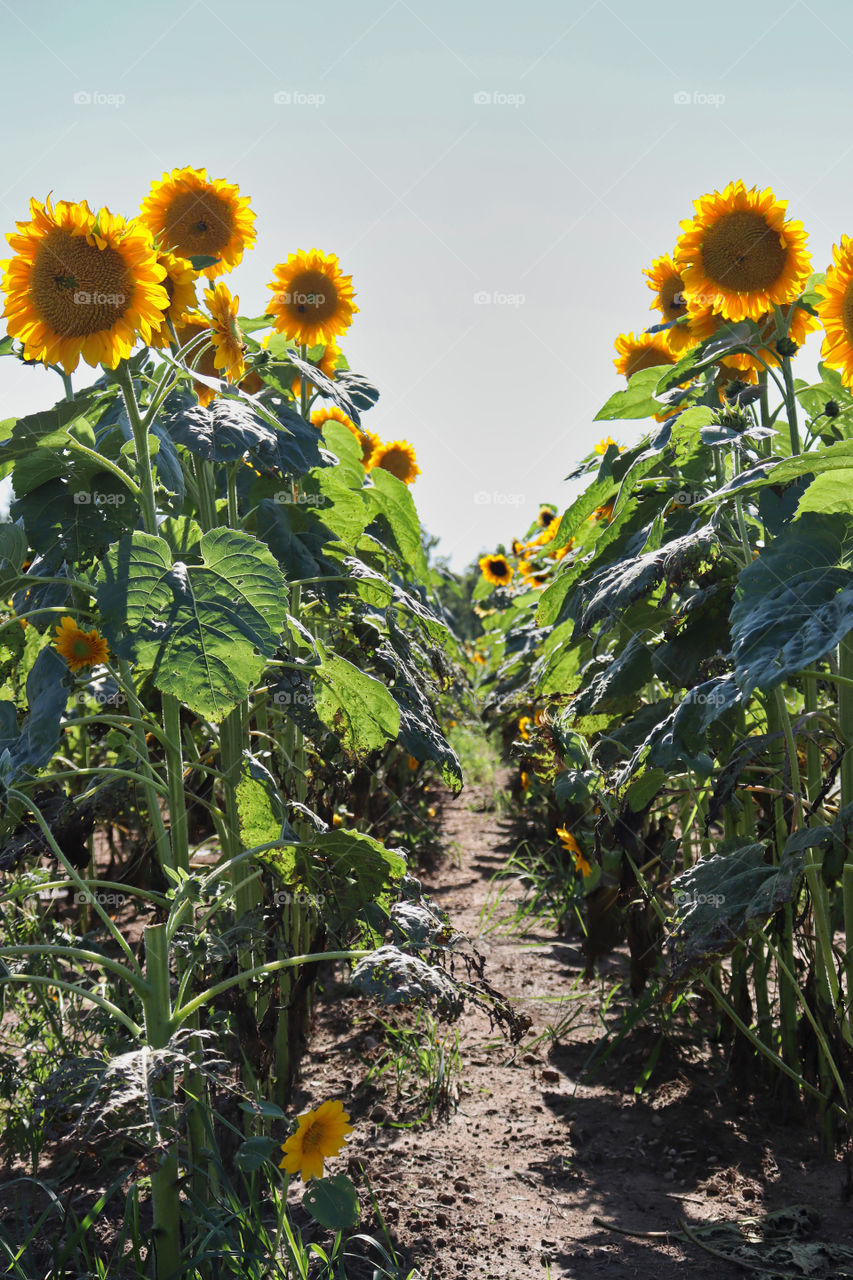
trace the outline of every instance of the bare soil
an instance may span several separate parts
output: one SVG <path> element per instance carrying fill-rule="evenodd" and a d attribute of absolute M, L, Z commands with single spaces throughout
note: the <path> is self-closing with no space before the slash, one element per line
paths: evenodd
<path fill-rule="evenodd" d="M 585 967 L 579 940 L 542 932 L 518 936 L 481 929 L 481 909 L 494 893 L 491 878 L 505 865 L 512 832 L 489 808 L 489 791 L 468 789 L 441 811 L 445 847 L 454 853 L 422 871 L 425 887 L 486 958 L 486 977 L 533 1020 L 525 1043 L 511 1047 L 476 1009 L 465 1011 L 459 1024 L 462 1065 L 455 1104 L 416 1127 L 397 1127 L 411 1121 L 411 1111 L 366 1074 L 382 1043 L 374 1005 L 328 990 L 316 1007 L 313 1032 L 293 1101 L 298 1110 L 335 1096 L 343 1099 L 355 1126 L 347 1167 L 369 1209 L 371 1186 L 396 1251 L 425 1277 L 512 1280 L 522 1277 L 681 1277 L 689 1266 L 691 1280 L 725 1280 L 750 1274 L 840 1277 L 853 1271 L 813 1251 L 808 1270 L 739 1266 L 678 1235 L 680 1219 L 694 1230 L 714 1221 L 746 1219 L 805 1202 L 822 1218 L 811 1240 L 852 1245 L 846 1163 L 821 1157 L 810 1118 L 788 1113 L 771 1080 L 751 1092 L 729 1074 L 730 1043 L 685 1030 L 668 1035 L 647 1085 L 634 1091 L 660 1035 L 644 1024 L 622 1039 L 590 1076 L 584 1069 L 605 1025 L 614 1025 L 618 998 L 602 1016 L 601 995 L 627 976 L 627 958 L 619 954 L 599 967 L 599 980 L 577 982 Z M 557 1040 L 545 1033 L 570 1012 L 573 1018 Z M 503 902 L 523 895 L 521 884 L 509 884 Z M 705 1243 L 730 1256 L 730 1249 L 704 1234 Z M 714 1027 L 707 1010 L 698 1010 L 708 1028 Z M 367 1227 L 378 1234 L 376 1215 Z"/>

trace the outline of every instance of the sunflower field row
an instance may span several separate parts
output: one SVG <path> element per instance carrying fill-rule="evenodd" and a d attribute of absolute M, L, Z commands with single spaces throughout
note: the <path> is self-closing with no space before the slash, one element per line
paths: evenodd
<path fill-rule="evenodd" d="M 120 1143 L 125 1170 L 82 1220 L 48 1207 L 29 1243 L 51 1240 L 50 1275 L 107 1265 L 86 1244 L 109 1197 L 126 1196 L 125 1218 L 137 1267 L 157 1277 L 241 1275 L 297 1274 L 308 1265 L 286 1209 L 289 1177 L 311 1180 L 304 1205 L 322 1225 L 339 1230 L 357 1223 L 356 1193 L 345 1175 L 321 1176 L 350 1131 L 344 1099 L 329 1099 L 291 1124 L 288 1097 L 319 965 L 346 960 L 354 989 L 402 1003 L 418 994 L 453 1005 L 456 986 L 433 962 L 445 932 L 392 836 L 422 807 L 424 778 L 458 791 L 462 772 L 441 722 L 464 694 L 461 653 L 439 602 L 410 488 L 420 472 L 408 441 L 383 441 L 362 423 L 380 393 L 348 363 L 338 344 L 358 313 L 352 281 L 333 254 L 296 250 L 271 270 L 270 297 L 247 316 L 224 281 L 256 243 L 255 215 L 235 185 L 189 167 L 162 175 L 131 221 L 84 203 L 37 201 L 8 239 L 13 255 L 4 265 L 5 357 L 54 370 L 61 399 L 49 409 L 0 422 L 0 477 L 12 481 L 11 519 L 0 525 L 0 567 L 4 604 L 0 633 L 0 997 L 16 1052 L 3 1052 L 5 1154 L 37 1168 L 51 1117 L 69 1145 Z M 30 1248 L 2 1239 L 11 1266 Z M 81 362 L 95 373 L 75 386 Z"/>
<path fill-rule="evenodd" d="M 477 596 L 479 681 L 516 763 L 516 796 L 575 866 L 571 901 L 583 920 L 588 964 L 627 941 L 636 999 L 649 982 L 670 1012 L 700 990 L 737 1031 L 738 1059 L 746 1075 L 769 1073 L 781 1091 L 816 1107 L 826 1148 L 850 1134 L 853 1047 L 853 499 L 853 241 L 842 236 L 826 273 L 813 273 L 804 230 L 772 192 L 734 183 L 699 199 L 674 248 L 646 269 L 658 322 L 617 339 L 615 369 L 627 379 L 596 415 L 616 435 L 621 421 L 649 420 L 640 441 L 627 447 L 608 434 L 568 477 L 584 484 L 565 512 L 545 504 L 533 526 L 482 559 Z M 820 331 L 824 345 L 816 380 L 797 376 L 797 358 L 809 333 Z"/>

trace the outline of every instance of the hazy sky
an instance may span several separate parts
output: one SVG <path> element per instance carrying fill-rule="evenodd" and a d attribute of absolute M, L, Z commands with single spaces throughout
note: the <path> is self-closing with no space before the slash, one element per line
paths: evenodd
<path fill-rule="evenodd" d="M 335 251 L 354 280 L 360 310 L 343 345 L 351 365 L 376 381 L 383 396 L 365 422 L 385 438 L 405 437 L 415 445 L 423 474 L 413 487 L 423 519 L 457 566 L 526 528 L 542 499 L 565 504 L 572 492 L 562 477 L 603 433 L 593 414 L 619 384 L 612 365 L 614 336 L 655 322 L 641 269 L 671 246 L 694 198 L 739 176 L 749 185 L 771 185 L 808 228 L 816 268 L 825 268 L 834 239 L 853 232 L 849 82 L 853 35 L 849 1 L 724 0 L 697 9 L 681 0 L 505 3 L 438 0 L 329 0 L 323 5 L 212 0 L 148 0 L 142 5 L 48 2 L 34 8 L 0 2 L 5 108 L 0 223 L 5 231 L 27 216 L 30 195 L 88 201 L 130 216 L 162 170 L 189 164 L 238 183 L 258 215 L 258 246 L 226 280 L 252 316 L 265 309 L 272 266 L 298 247 Z M 1 361 L 0 417 L 51 404 L 62 392 L 55 375 Z"/>

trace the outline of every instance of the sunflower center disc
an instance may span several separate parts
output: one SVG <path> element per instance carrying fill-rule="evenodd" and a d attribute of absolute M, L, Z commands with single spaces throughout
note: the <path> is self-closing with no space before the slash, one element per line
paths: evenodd
<path fill-rule="evenodd" d="M 47 235 L 37 248 L 31 276 L 30 293 L 37 314 L 54 332 L 64 337 L 80 337 L 110 329 L 130 306 L 134 284 L 119 251 L 109 246 L 102 249 L 88 243 L 85 236 L 75 236 L 59 228 Z"/>
<path fill-rule="evenodd" d="M 629 377 L 641 370 L 661 366 L 672 362 L 656 346 L 647 346 L 633 352 L 628 356 L 624 373 Z"/>
<path fill-rule="evenodd" d="M 680 276 L 672 276 L 664 284 L 660 294 L 662 308 L 667 319 L 675 319 L 685 314 L 687 309 L 683 291 L 683 284 Z"/>
<path fill-rule="evenodd" d="M 768 226 L 761 214 L 747 210 L 737 210 L 723 215 L 706 233 L 702 249 L 703 266 L 711 280 L 725 289 L 741 293 L 768 289 L 774 285 L 783 272 L 786 260 L 786 251 L 777 232 Z"/>
<path fill-rule="evenodd" d="M 233 231 L 233 219 L 229 206 L 212 192 L 190 190 L 176 196 L 170 203 L 164 221 L 167 242 L 178 248 L 183 256 L 218 256 L 228 243 Z"/>
<path fill-rule="evenodd" d="M 328 319 L 335 314 L 338 302 L 336 290 L 327 276 L 321 272 L 307 271 L 294 276 L 291 282 L 289 292 L 283 295 L 285 305 L 294 315 L 320 321 Z"/>

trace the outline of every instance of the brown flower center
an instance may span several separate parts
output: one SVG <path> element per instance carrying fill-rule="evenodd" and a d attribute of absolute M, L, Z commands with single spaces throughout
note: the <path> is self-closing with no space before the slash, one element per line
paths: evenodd
<path fill-rule="evenodd" d="M 188 258 L 199 255 L 218 256 L 230 241 L 234 228 L 232 209 L 214 191 L 206 190 L 186 190 L 173 198 L 166 211 L 164 221 L 165 237 L 170 247 L 181 256 Z"/>
<path fill-rule="evenodd" d="M 626 359 L 625 376 L 629 377 L 640 370 L 675 363 L 674 357 L 655 346 L 644 346 L 630 353 Z"/>
<path fill-rule="evenodd" d="M 334 315 L 338 304 L 338 296 L 333 284 L 326 275 L 318 271 L 305 271 L 294 276 L 287 289 L 279 295 L 279 301 L 296 318 L 323 321 Z"/>
<path fill-rule="evenodd" d="M 402 481 L 406 481 L 410 477 L 412 470 L 411 460 L 405 451 L 398 449 L 391 449 L 383 455 L 379 465 Z"/>
<path fill-rule="evenodd" d="M 667 320 L 674 320 L 685 314 L 687 309 L 683 291 L 683 283 L 680 275 L 673 275 L 666 280 L 660 290 L 660 303 L 663 314 Z"/>
<path fill-rule="evenodd" d="M 720 217 L 706 233 L 702 248 L 702 260 L 706 273 L 714 283 L 732 291 L 743 292 L 766 290 L 774 285 L 784 270 L 787 254 L 778 233 L 769 227 L 761 213 L 749 210 L 736 210 Z"/>
<path fill-rule="evenodd" d="M 120 253 L 109 245 L 102 249 L 88 243 L 86 237 L 74 235 L 62 228 L 48 233 L 38 246 L 31 275 L 30 296 L 38 316 L 56 333 L 66 337 L 80 337 L 110 329 L 130 306 L 133 290 L 132 277 Z"/>
<path fill-rule="evenodd" d="M 315 1122 L 304 1131 L 302 1142 L 303 1150 L 311 1152 L 315 1151 L 322 1141 L 324 1134 L 323 1127 Z"/>

